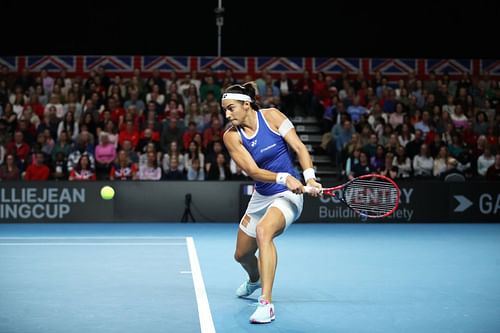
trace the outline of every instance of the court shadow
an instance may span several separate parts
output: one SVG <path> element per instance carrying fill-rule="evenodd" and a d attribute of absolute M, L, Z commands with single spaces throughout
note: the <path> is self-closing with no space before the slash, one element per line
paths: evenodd
<path fill-rule="evenodd" d="M 241 299 L 254 302 L 257 303 L 258 301 L 258 297 L 252 296 L 254 297 L 248 296 L 244 297 L 239 297 L 239 299 Z"/>

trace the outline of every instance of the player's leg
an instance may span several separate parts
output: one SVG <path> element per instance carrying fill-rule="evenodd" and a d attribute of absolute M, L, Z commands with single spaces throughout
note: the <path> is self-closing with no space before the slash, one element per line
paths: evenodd
<path fill-rule="evenodd" d="M 271 206 L 256 227 L 256 238 L 259 251 L 259 269 L 261 278 L 262 290 L 262 295 L 267 301 L 271 302 L 272 298 L 272 289 L 276 271 L 277 261 L 277 250 L 272 239 L 283 232 L 286 226 L 286 220 L 284 215 L 279 208 Z"/>
<path fill-rule="evenodd" d="M 237 239 L 236 249 L 234 257 L 237 262 L 239 262 L 248 274 L 248 279 L 241 284 L 236 290 L 236 296 L 241 297 L 246 297 L 250 295 L 258 289 L 261 288 L 258 260 L 255 254 L 257 250 L 257 245 L 255 237 L 255 230 L 257 223 L 260 219 L 260 215 L 249 214 L 245 214 L 240 223 Z"/>
<path fill-rule="evenodd" d="M 277 265 L 277 252 L 274 244 L 273 239 L 279 235 L 293 223 L 300 215 L 302 211 L 303 201 L 303 196 L 288 191 L 283 193 L 283 196 L 275 199 L 266 212 L 256 227 L 256 237 L 259 250 L 259 260 L 262 289 L 262 294 L 267 301 L 272 302 L 272 291 Z"/>
<path fill-rule="evenodd" d="M 241 219 L 241 226 L 238 230 L 235 254 L 234 255 L 235 260 L 242 265 L 242 266 L 248 274 L 250 279 L 250 282 L 254 282 L 258 281 L 260 277 L 258 267 L 258 260 L 255 254 L 258 248 L 257 243 L 255 237 L 252 237 L 243 231 L 242 227 L 244 228 L 248 228 L 251 220 L 251 216 L 247 214 Z"/>
<path fill-rule="evenodd" d="M 282 233 L 292 223 L 299 217 L 302 210 L 303 199 L 302 195 L 297 195 L 290 192 L 284 192 L 282 197 L 275 198 L 269 207 L 266 212 L 257 225 L 256 230 L 256 238 L 259 251 L 259 266 L 262 288 L 262 295 L 260 296 L 257 308 L 250 318 L 250 322 L 255 323 L 269 323 L 275 319 L 274 306 L 272 303 L 272 292 L 277 264 L 277 252 L 274 244 L 273 239 Z"/>
<path fill-rule="evenodd" d="M 272 289 L 276 270 L 277 260 L 277 253 L 273 242 L 273 238 L 282 233 L 286 227 L 286 218 L 279 208 L 270 206 L 256 228 L 257 242 L 259 249 L 259 268 L 261 276 L 262 294 L 259 298 L 258 307 L 250 317 L 250 323 L 269 323 L 275 319 L 274 306 L 271 302 L 272 296 Z"/>
<path fill-rule="evenodd" d="M 265 212 L 269 202 L 268 198 L 259 194 L 258 192 L 254 191 L 248 205 L 245 213 L 239 224 L 235 255 L 234 256 L 236 261 L 240 263 L 247 272 L 249 276 L 249 282 L 259 280 L 258 261 L 255 254 L 258 249 L 256 241 L 256 226 Z"/>

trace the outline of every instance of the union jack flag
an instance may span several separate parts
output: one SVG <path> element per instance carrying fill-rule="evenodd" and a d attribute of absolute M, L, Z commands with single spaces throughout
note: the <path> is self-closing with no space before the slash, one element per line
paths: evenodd
<path fill-rule="evenodd" d="M 480 61 L 480 69 L 481 73 L 487 73 L 491 76 L 500 76 L 500 60 L 494 60 L 484 59 Z"/>
<path fill-rule="evenodd" d="M 327 74 L 340 74 L 346 70 L 352 73 L 356 73 L 362 71 L 361 62 L 361 58 L 313 58 L 313 70 L 317 72 L 323 72 Z"/>
<path fill-rule="evenodd" d="M 216 72 L 222 72 L 227 69 L 231 69 L 235 73 L 248 73 L 248 63 L 246 57 L 198 57 L 198 71 L 204 71 L 209 68 Z"/>
<path fill-rule="evenodd" d="M 11 71 L 16 72 L 26 67 L 35 72 L 44 70 L 55 72 L 65 69 L 69 74 L 77 74 L 84 75 L 102 65 L 108 71 L 127 75 L 132 73 L 136 67 L 145 72 L 150 72 L 158 68 L 162 73 L 172 72 L 187 73 L 193 70 L 204 71 L 209 68 L 220 73 L 230 68 L 237 76 L 259 73 L 265 70 L 274 75 L 284 72 L 290 74 L 290 77 L 297 77 L 307 69 L 313 72 L 323 72 L 329 74 L 339 74 L 345 71 L 356 73 L 363 71 L 369 76 L 379 71 L 388 76 L 391 80 L 405 77 L 409 72 L 414 71 L 420 75 L 426 76 L 433 70 L 437 75 L 447 73 L 452 76 L 460 76 L 465 73 L 479 75 L 487 73 L 493 76 L 500 76 L 500 60 L 492 59 L 421 59 L 405 58 L 401 59 L 373 58 L 299 57 L 225 57 L 201 56 L 197 57 L 183 56 L 150 56 L 68 55 L 42 55 L 38 56 L 0 56 L 0 64 L 6 66 Z"/>
<path fill-rule="evenodd" d="M 185 73 L 191 71 L 190 64 L 190 57 L 180 57 L 160 56 L 142 56 L 142 62 L 141 67 L 142 71 L 149 72 L 157 69 L 161 72 L 181 72 Z"/>
<path fill-rule="evenodd" d="M 369 60 L 370 75 L 378 71 L 385 75 L 393 76 L 391 75 L 400 76 L 404 76 L 413 71 L 417 72 L 417 63 L 416 59 L 386 59 L 374 58 Z"/>
<path fill-rule="evenodd" d="M 0 64 L 6 66 L 11 71 L 17 71 L 18 69 L 18 57 L 12 56 L 10 57 L 0 57 Z"/>
<path fill-rule="evenodd" d="M 113 72 L 132 72 L 134 68 L 133 67 L 133 56 L 84 56 L 84 70 L 87 71 L 98 68 L 98 67 L 102 66 L 105 70 Z"/>
<path fill-rule="evenodd" d="M 473 64 L 472 60 L 468 59 L 425 59 L 425 74 L 429 74 L 432 70 L 437 74 L 442 74 L 447 73 L 450 75 L 462 75 L 465 73 L 471 74 L 473 71 Z"/>
<path fill-rule="evenodd" d="M 43 70 L 46 70 L 50 72 L 57 72 L 62 70 L 66 70 L 69 72 L 74 72 L 76 69 L 76 56 L 26 56 L 26 64 L 29 69 L 36 72 Z"/>
<path fill-rule="evenodd" d="M 305 58 L 299 57 L 295 58 L 277 57 L 260 57 L 256 59 L 256 71 L 259 72 L 265 70 L 271 73 L 276 72 L 301 73 L 305 71 Z"/>

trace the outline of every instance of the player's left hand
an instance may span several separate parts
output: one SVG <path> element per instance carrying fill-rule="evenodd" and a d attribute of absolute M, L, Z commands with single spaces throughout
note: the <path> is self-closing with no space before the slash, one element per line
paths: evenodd
<path fill-rule="evenodd" d="M 291 191 L 296 194 L 300 194 L 304 192 L 304 188 L 303 185 L 300 180 L 297 179 L 291 175 L 289 175 L 286 179 L 286 185 L 290 191 Z"/>
<path fill-rule="evenodd" d="M 310 195 L 314 197 L 316 197 L 320 194 L 322 187 L 323 186 L 314 179 L 310 179 L 307 181 L 307 185 L 316 189 L 317 189 L 317 191 L 311 192 L 309 192 Z"/>

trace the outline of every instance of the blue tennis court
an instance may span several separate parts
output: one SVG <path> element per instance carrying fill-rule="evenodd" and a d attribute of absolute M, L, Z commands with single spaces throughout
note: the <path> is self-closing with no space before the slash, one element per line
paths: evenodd
<path fill-rule="evenodd" d="M 132 223 L 122 224 L 87 223 L 77 224 L 0 224 L 0 333 L 58 332 L 251 332 L 264 330 L 273 332 L 500 332 L 500 224 L 295 224 L 276 240 L 279 262 L 274 291 L 276 321 L 264 326 L 248 324 L 248 318 L 253 311 L 258 292 L 246 300 L 234 297 L 235 288 L 246 278 L 243 270 L 233 259 L 237 225 L 226 223 Z"/>

